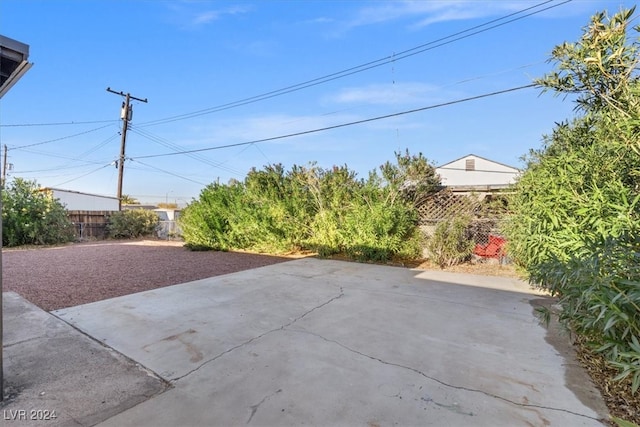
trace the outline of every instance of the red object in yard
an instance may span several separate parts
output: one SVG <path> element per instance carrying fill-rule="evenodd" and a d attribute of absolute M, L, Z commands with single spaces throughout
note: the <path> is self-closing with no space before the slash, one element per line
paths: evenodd
<path fill-rule="evenodd" d="M 493 258 L 500 258 L 505 255 L 504 246 L 506 243 L 506 239 L 498 236 L 489 235 L 488 240 L 488 244 L 485 245 L 477 244 L 474 249 L 474 254 L 482 257 Z"/>

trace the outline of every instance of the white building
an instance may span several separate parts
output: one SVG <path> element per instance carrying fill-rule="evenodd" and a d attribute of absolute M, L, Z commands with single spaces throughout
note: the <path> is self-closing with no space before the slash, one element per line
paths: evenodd
<path fill-rule="evenodd" d="M 118 197 L 97 195 L 88 193 L 84 193 L 76 191 L 53 188 L 42 188 L 41 191 L 45 191 L 60 202 L 64 206 L 67 211 L 119 211 Z"/>
<path fill-rule="evenodd" d="M 516 168 L 472 154 L 463 157 L 437 167 L 436 172 L 441 178 L 442 185 L 450 188 L 453 190 L 482 190 L 487 191 L 505 188 L 514 183 L 521 171 Z"/>

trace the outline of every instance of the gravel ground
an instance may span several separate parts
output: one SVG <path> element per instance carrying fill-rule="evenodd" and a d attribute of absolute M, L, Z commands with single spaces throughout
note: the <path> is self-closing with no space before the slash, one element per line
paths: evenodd
<path fill-rule="evenodd" d="M 143 291 L 287 261 L 292 258 L 233 252 L 190 252 L 178 242 L 151 241 L 85 243 L 59 247 L 28 249 L 4 249 L 2 255 L 3 266 L 2 277 L 3 291 L 14 291 L 41 308 L 49 311 Z"/>
<path fill-rule="evenodd" d="M 14 291 L 38 306 L 48 311 L 162 287 L 287 261 L 293 258 L 234 252 L 192 252 L 185 249 L 180 242 L 152 241 L 90 243 L 50 248 L 18 249 L 4 249 L 2 254 L 3 264 L 2 278 L 4 291 Z M 612 414 L 640 423 L 639 412 L 640 399 L 630 392 L 630 381 L 623 383 L 610 380 L 617 372 L 607 370 L 601 357 L 577 348 L 582 363 L 600 389 Z M 509 266 L 494 266 L 481 264 L 459 266 L 446 271 L 499 276 L 519 277 L 518 271 Z M 421 264 L 407 266 L 424 269 L 439 269 L 426 261 Z"/>

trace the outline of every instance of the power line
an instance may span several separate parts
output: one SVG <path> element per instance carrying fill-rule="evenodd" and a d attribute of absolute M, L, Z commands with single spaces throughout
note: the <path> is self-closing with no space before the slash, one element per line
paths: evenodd
<path fill-rule="evenodd" d="M 52 126 L 75 125 L 95 124 L 102 123 L 114 123 L 119 120 L 97 120 L 98 121 L 65 122 L 43 123 L 36 123 L 14 124 L 0 124 L 0 127 L 35 127 Z"/>
<path fill-rule="evenodd" d="M 130 130 L 131 131 L 158 144 L 166 147 L 176 152 L 181 152 L 184 148 L 164 138 L 156 135 L 144 129 L 139 129 L 138 127 L 131 125 Z M 241 175 L 240 172 L 229 167 L 223 166 L 223 162 L 214 162 L 201 155 L 190 153 L 187 156 L 208 165 L 231 173 L 235 175 Z"/>
<path fill-rule="evenodd" d="M 99 171 L 107 167 L 112 166 L 112 163 L 109 163 L 86 173 L 84 174 L 71 179 L 54 185 L 54 187 L 60 186 L 79 179 Z"/>
<path fill-rule="evenodd" d="M 104 162 L 90 162 L 86 161 L 84 164 L 78 165 L 69 166 L 68 164 L 50 168 L 34 170 L 22 170 L 12 171 L 12 175 L 32 173 L 48 172 L 53 171 L 73 169 L 86 167 L 89 165 L 94 165 L 99 164 L 103 166 Z"/>
<path fill-rule="evenodd" d="M 265 93 L 236 101 L 188 113 L 141 123 L 137 126 L 142 127 L 158 125 L 180 120 L 184 120 L 233 108 L 272 98 L 345 77 L 375 68 L 403 59 L 491 30 L 528 17 L 563 5 L 573 0 L 569 0 L 537 10 L 533 10 L 550 3 L 555 0 L 548 0 L 529 7 L 478 25 L 392 55 L 320 77 Z M 530 11 L 532 11 L 521 16 L 515 16 Z M 505 22 L 498 22 L 507 19 Z"/>
<path fill-rule="evenodd" d="M 93 161 L 83 160 L 79 158 L 52 153 L 43 151 L 27 149 L 25 149 L 21 151 L 23 151 L 29 153 L 40 155 L 47 157 L 58 158 L 75 161 L 82 161 L 86 163 L 102 164 L 104 162 L 98 161 Z"/>
<path fill-rule="evenodd" d="M 169 153 L 140 156 L 135 158 L 139 159 L 161 157 L 183 154 L 188 154 L 246 145 L 283 139 L 315 133 L 366 123 L 409 114 L 442 107 L 480 99 L 507 93 L 537 86 L 534 84 L 530 84 L 489 93 L 447 102 L 433 105 L 380 116 L 355 121 L 304 131 L 288 134 L 244 142 L 223 145 L 219 146 Z"/>
<path fill-rule="evenodd" d="M 135 161 L 140 164 L 156 170 L 163 173 L 179 178 L 185 180 L 201 185 L 206 186 L 207 184 L 188 178 L 172 172 L 153 166 L 135 159 L 131 159 L 129 160 Z"/>
<path fill-rule="evenodd" d="M 62 155 L 45 151 L 41 151 L 28 148 L 17 148 L 17 150 L 27 152 L 44 156 L 60 158 L 75 161 L 84 161 L 83 158 L 97 151 L 106 145 L 113 140 L 118 137 L 119 134 L 116 133 L 101 142 L 90 148 L 81 154 L 77 156 L 73 157 L 67 156 Z M 92 162 L 95 163 L 103 163 L 101 162 Z M 91 161 L 87 161 L 87 163 L 91 163 Z"/>
<path fill-rule="evenodd" d="M 110 124 L 96 128 L 86 131 L 71 135 L 50 140 L 43 141 L 41 142 L 23 145 L 22 146 L 10 147 L 8 148 L 9 150 L 22 149 L 30 147 L 42 145 L 67 139 L 73 138 L 78 136 L 83 135 L 103 129 L 112 125 L 111 122 Z"/>
<path fill-rule="evenodd" d="M 534 10 L 556 0 L 548 0 L 503 16 L 452 34 L 391 55 L 337 72 L 272 91 L 224 104 L 197 111 L 141 123 L 137 127 L 145 127 L 183 120 L 221 111 L 276 97 L 362 72 L 374 68 L 430 50 L 497 28 L 528 17 L 563 5 L 574 0 L 567 0 L 538 10 Z M 1 127 L 59 126 L 64 125 L 89 124 L 98 123 L 114 123 L 118 120 L 100 120 L 101 121 L 65 122 L 19 124 L 0 124 Z M 33 145 L 44 144 L 80 135 L 83 133 L 39 143 Z M 521 16 L 516 16 L 529 11 L 531 12 Z M 504 22 L 498 22 L 513 17 L 515 17 Z"/>

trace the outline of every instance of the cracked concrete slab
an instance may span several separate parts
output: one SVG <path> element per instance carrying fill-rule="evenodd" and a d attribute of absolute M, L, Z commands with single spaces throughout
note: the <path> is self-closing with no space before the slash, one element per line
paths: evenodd
<path fill-rule="evenodd" d="M 514 279 L 451 274 L 308 258 L 57 311 L 55 315 L 162 376 L 174 387 L 107 420 L 100 426 L 323 425 L 542 425 L 599 425 L 607 416 L 606 407 L 584 371 L 577 368 L 567 338 L 538 324 L 533 306 L 546 298 Z"/>

